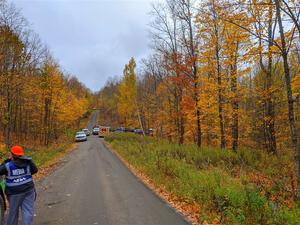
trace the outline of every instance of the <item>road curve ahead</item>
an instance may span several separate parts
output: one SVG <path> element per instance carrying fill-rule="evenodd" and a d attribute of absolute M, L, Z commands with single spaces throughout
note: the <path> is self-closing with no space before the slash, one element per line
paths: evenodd
<path fill-rule="evenodd" d="M 96 136 L 89 136 L 87 142 L 80 143 L 78 149 L 67 156 L 60 167 L 47 177 L 36 183 L 38 195 L 36 205 L 36 215 L 34 224 L 39 225 L 128 225 L 186 225 L 188 224 L 182 217 L 150 191 L 134 176 L 128 170 L 102 143 L 101 139 Z M 96 123 L 98 112 L 93 113 L 89 127 Z"/>

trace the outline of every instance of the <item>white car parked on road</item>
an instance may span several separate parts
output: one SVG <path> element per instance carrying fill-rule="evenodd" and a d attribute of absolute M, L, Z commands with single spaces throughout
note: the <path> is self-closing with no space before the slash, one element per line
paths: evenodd
<path fill-rule="evenodd" d="M 77 132 L 75 136 L 75 140 L 78 141 L 87 141 L 87 137 L 85 133 L 86 132 L 81 131 L 79 132 Z"/>

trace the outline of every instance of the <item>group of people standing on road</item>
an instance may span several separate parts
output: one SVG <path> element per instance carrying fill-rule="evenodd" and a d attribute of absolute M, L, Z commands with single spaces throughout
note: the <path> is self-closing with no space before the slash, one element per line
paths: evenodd
<path fill-rule="evenodd" d="M 36 196 L 36 193 L 33 180 L 32 175 L 38 172 L 37 167 L 33 161 L 30 157 L 25 156 L 23 147 L 19 146 L 13 146 L 10 150 L 11 156 L 3 162 L 0 166 L 0 175 L 5 175 L 6 184 L 5 193 L 9 203 L 9 210 L 6 225 L 18 225 L 19 209 L 21 209 L 22 213 L 22 221 L 23 225 L 33 225 L 34 211 L 34 204 Z"/>

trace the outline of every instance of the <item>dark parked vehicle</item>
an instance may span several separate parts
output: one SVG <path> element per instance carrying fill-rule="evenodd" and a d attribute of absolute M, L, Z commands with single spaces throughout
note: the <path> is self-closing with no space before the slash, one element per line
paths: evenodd
<path fill-rule="evenodd" d="M 143 130 L 141 129 L 135 129 L 134 132 L 135 134 L 139 134 L 142 135 L 143 134 Z"/>
<path fill-rule="evenodd" d="M 118 127 L 120 128 L 116 128 L 115 131 L 116 132 L 125 132 L 125 128 L 123 127 Z"/>
<path fill-rule="evenodd" d="M 132 134 L 135 130 L 136 129 L 130 128 L 125 128 L 125 132 L 132 132 Z"/>
<path fill-rule="evenodd" d="M 99 133 L 99 127 L 97 127 L 93 128 L 93 132 L 92 130 L 93 135 L 98 135 Z"/>

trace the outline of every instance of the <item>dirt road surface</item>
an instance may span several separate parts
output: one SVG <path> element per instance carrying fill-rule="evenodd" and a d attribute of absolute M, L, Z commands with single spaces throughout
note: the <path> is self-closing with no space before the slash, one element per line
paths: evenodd
<path fill-rule="evenodd" d="M 35 225 L 39 225 L 185 225 L 189 224 L 177 213 L 142 184 L 123 164 L 119 159 L 104 146 L 101 139 L 96 136 L 90 136 L 87 141 L 79 144 L 78 149 L 73 152 L 64 159 L 60 167 L 48 176 L 40 181 L 36 185 L 38 195 L 36 205 Z M 89 130 L 97 121 L 98 112 L 94 112 L 89 123 Z"/>

